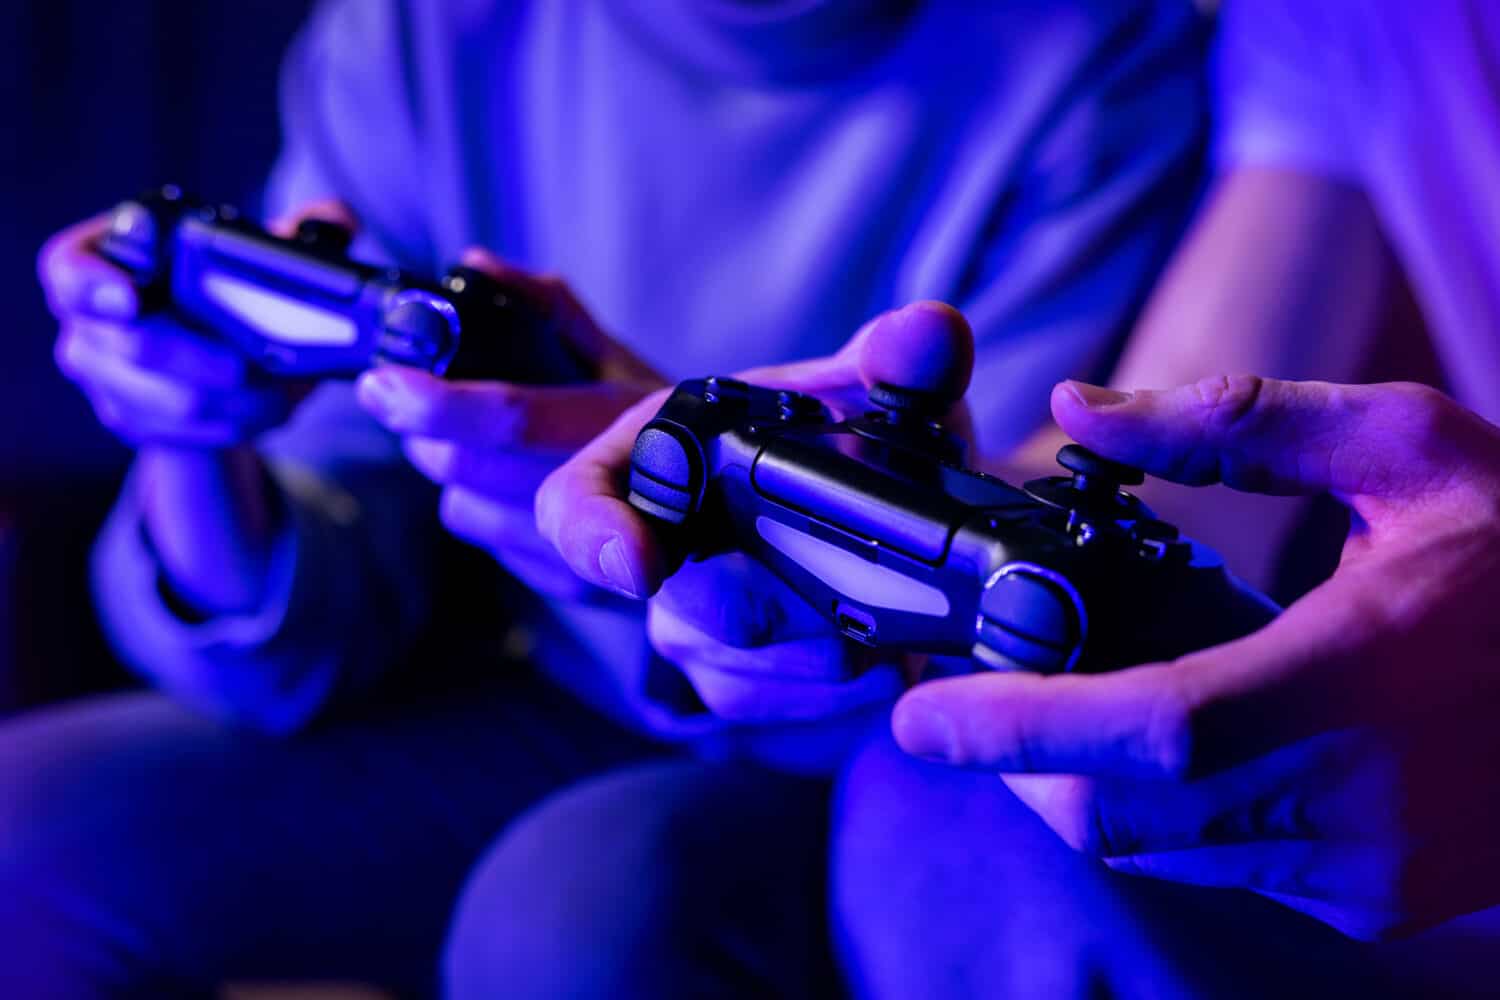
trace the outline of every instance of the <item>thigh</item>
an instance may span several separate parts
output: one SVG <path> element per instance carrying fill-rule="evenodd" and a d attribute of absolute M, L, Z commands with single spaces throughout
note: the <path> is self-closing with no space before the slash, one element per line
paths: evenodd
<path fill-rule="evenodd" d="M 1196 888 L 1118 874 L 1068 848 L 991 774 L 957 770 L 908 758 L 883 733 L 859 754 L 841 780 L 834 811 L 832 888 L 835 930 L 842 963 L 857 995 L 872 997 L 1109 997 L 1416 996 L 1424 992 L 1389 961 L 1389 948 L 1354 943 L 1319 923 L 1251 893 Z"/>
<path fill-rule="evenodd" d="M 829 995 L 836 983 L 825 931 L 826 783 L 778 775 L 749 766 L 680 761 L 646 766 L 590 780 L 555 796 L 512 825 L 473 873 L 455 919 L 445 962 L 449 993 L 455 1000 L 500 996 L 515 998 L 624 997 L 808 997 Z"/>
<path fill-rule="evenodd" d="M 0 996 L 185 995 L 225 979 L 345 977 L 411 990 L 430 988 L 448 915 L 465 873 L 499 829 L 522 809 L 578 778 L 649 752 L 645 746 L 538 682 L 520 680 L 361 712 L 314 731 L 281 740 L 224 728 L 149 693 L 100 699 L 11 720 L 0 732 Z"/>

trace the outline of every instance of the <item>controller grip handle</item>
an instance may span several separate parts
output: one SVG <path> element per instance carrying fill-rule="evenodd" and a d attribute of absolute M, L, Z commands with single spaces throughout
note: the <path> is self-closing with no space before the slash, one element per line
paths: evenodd
<path fill-rule="evenodd" d="M 597 380 L 597 373 L 556 330 L 556 323 L 545 305 L 473 268 L 459 267 L 448 272 L 440 283 L 459 314 L 461 333 L 459 348 L 444 374 L 449 378 L 467 380 L 496 380 L 525 385 L 553 385 L 576 384 Z"/>

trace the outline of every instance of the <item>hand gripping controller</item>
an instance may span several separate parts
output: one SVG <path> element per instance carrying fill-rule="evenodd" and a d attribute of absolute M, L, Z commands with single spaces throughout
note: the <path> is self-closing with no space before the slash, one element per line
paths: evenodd
<path fill-rule="evenodd" d="M 235 209 L 193 203 L 172 186 L 115 207 L 99 249 L 106 258 L 132 275 L 148 308 L 168 309 L 187 321 L 226 337 L 269 374 L 301 378 L 350 377 L 383 359 L 454 378 L 484 378 L 535 384 L 584 381 L 585 367 L 550 330 L 545 310 L 480 272 L 460 266 L 436 282 L 402 271 L 359 263 L 346 256 L 351 236 L 339 226 L 313 220 L 303 222 L 291 239 L 280 238 L 243 219 Z"/>
<path fill-rule="evenodd" d="M 870 646 L 946 655 L 971 655 L 987 668 L 1041 672 L 1094 671 L 1170 658 L 1250 633 L 1274 618 L 1276 606 L 1232 578 L 1210 551 L 1184 539 L 1121 486 L 1143 483 L 1143 474 L 1071 444 L 1059 452 L 1059 463 L 1072 474 L 1029 481 L 1022 490 L 980 472 L 962 469 L 963 445 L 932 418 L 946 402 L 880 385 L 870 395 L 883 409 L 839 423 L 811 396 L 765 389 L 724 378 L 683 382 L 638 436 L 632 456 L 629 502 L 637 509 L 685 534 L 686 547 L 697 554 L 736 548 L 761 560 L 852 639 Z"/>

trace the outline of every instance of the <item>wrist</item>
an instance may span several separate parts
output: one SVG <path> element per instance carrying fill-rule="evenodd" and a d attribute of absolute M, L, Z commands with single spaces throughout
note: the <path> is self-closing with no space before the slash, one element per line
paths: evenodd
<path fill-rule="evenodd" d="M 258 607 L 264 592 L 272 554 L 279 534 L 288 529 L 279 494 L 258 454 L 249 445 L 211 451 L 154 446 L 140 451 L 133 483 L 142 512 L 143 527 L 161 564 L 162 578 L 179 607 L 203 618 L 251 611 Z"/>

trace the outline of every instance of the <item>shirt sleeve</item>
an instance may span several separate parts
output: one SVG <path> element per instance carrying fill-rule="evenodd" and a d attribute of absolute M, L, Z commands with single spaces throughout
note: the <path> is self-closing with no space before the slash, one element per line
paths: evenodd
<path fill-rule="evenodd" d="M 1337 62 L 1344 47 L 1337 35 L 1340 18 L 1323 3 L 1300 0 L 1226 0 L 1222 11 L 1214 70 L 1215 127 L 1214 156 L 1219 167 L 1268 166 L 1307 170 L 1342 179 L 1355 179 L 1358 173 L 1357 152 L 1345 128 L 1338 101 L 1346 67 Z"/>
<path fill-rule="evenodd" d="M 173 599 L 145 527 L 137 477 L 133 474 L 101 534 L 93 559 L 94 588 L 103 626 L 123 658 L 158 687 L 214 716 L 284 733 L 304 725 L 339 696 L 366 687 L 409 648 L 428 617 L 431 564 L 436 530 L 436 492 L 403 462 L 398 441 L 359 409 L 348 384 L 329 383 L 303 403 L 290 423 L 262 439 L 259 446 L 287 526 L 272 558 L 271 582 L 260 608 L 201 621 L 187 616 Z M 282 73 L 284 145 L 266 194 L 268 216 L 318 198 L 339 198 L 349 203 L 365 225 L 354 252 L 363 259 L 420 266 L 424 245 L 419 218 L 403 200 L 410 190 L 400 187 L 401 156 L 368 156 L 367 145 L 381 138 L 395 142 L 406 118 L 374 109 L 403 108 L 394 5 L 363 0 L 322 7 L 293 46 Z"/>
<path fill-rule="evenodd" d="M 1036 42 L 1048 60 L 1032 76 L 1049 82 L 1033 99 L 1036 125 L 990 212 L 986 232 L 950 299 L 964 310 L 975 330 L 977 353 L 970 400 L 978 440 L 986 453 L 1003 455 L 1048 421 L 1046 402 L 1052 385 L 1067 376 L 1098 379 L 1107 376 L 1138 313 L 1169 256 L 1201 189 L 1208 129 L 1205 24 L 1189 3 L 1148 1 L 1091 5 Z"/>

